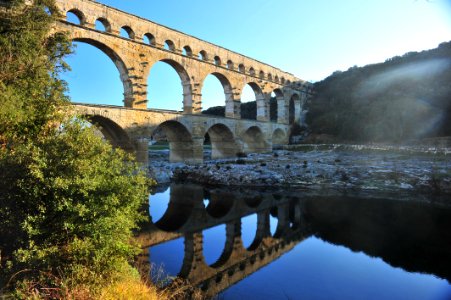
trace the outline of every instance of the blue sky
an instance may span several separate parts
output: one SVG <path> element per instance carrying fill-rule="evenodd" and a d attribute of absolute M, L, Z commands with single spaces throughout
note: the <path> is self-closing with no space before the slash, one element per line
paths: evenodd
<path fill-rule="evenodd" d="M 408 52 L 435 48 L 439 43 L 451 40 L 451 0 L 264 0 L 232 0 L 217 2 L 202 0 L 153 1 L 143 0 L 99 0 L 98 2 L 132 13 L 235 51 L 280 68 L 308 81 L 319 81 L 337 70 L 345 70 L 354 65 L 362 66 L 367 64 L 381 62 L 388 58 Z M 73 101 L 122 105 L 123 89 L 116 67 L 103 53 L 91 46 L 78 44 L 75 54 L 67 59 L 73 70 L 62 77 L 68 82 Z M 159 63 L 152 68 L 149 80 L 149 108 L 181 109 L 182 93 L 180 81 L 177 74 L 166 63 Z M 214 77 L 208 77 L 202 92 L 204 108 L 224 104 L 224 97 L 221 85 Z M 247 87 L 242 96 L 243 102 L 255 99 L 251 90 Z"/>

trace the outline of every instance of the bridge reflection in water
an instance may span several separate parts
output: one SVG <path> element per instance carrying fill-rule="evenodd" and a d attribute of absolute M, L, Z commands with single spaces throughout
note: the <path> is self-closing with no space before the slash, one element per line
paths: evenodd
<path fill-rule="evenodd" d="M 451 227 L 451 208 L 415 202 L 404 202 L 391 200 L 310 196 L 296 191 L 255 191 L 243 189 L 228 190 L 220 189 L 207 189 L 200 186 L 173 184 L 163 209 L 155 196 L 150 196 L 150 211 L 154 219 L 142 232 L 138 238 L 144 249 L 141 259 L 145 262 L 149 257 L 153 260 L 153 249 L 172 243 L 179 243 L 183 253 L 170 253 L 171 259 L 180 259 L 179 266 L 171 266 L 175 275 L 188 280 L 194 286 L 200 287 L 209 296 L 214 296 L 287 253 L 300 243 L 311 236 L 315 236 L 333 244 L 342 245 L 355 251 L 361 251 L 370 256 L 379 257 L 392 266 L 400 267 L 409 272 L 429 273 L 451 282 L 451 235 L 449 231 Z M 216 235 L 225 234 L 218 246 L 223 248 L 212 260 L 210 254 L 203 249 L 212 246 L 204 243 L 209 232 L 213 230 Z M 253 238 L 247 243 L 242 242 L 250 233 L 246 231 L 249 221 L 254 223 L 255 233 L 251 234 Z M 218 244 L 220 238 L 216 237 L 214 243 Z M 447 293 L 451 293 L 451 288 L 448 284 Z M 159 213 L 152 208 L 159 208 Z"/>

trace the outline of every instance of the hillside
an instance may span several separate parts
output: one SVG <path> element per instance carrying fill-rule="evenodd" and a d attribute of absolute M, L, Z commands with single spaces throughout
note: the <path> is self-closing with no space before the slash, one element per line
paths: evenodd
<path fill-rule="evenodd" d="M 410 140 L 451 135 L 451 42 L 441 43 L 436 49 L 419 52 L 410 52 L 387 60 L 383 63 L 351 68 L 344 72 L 337 71 L 322 81 L 314 84 L 315 94 L 308 104 L 307 122 L 314 135 L 331 135 L 338 141 L 403 143 Z"/>

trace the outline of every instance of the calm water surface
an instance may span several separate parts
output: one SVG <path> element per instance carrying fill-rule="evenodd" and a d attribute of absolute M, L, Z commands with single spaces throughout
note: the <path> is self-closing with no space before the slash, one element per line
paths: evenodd
<path fill-rule="evenodd" d="M 166 190 L 150 196 L 149 208 L 153 223 L 142 234 L 143 244 L 148 246 L 148 256 L 153 265 L 153 275 L 163 279 L 157 268 L 163 269 L 165 275 L 187 278 L 193 285 L 201 287 L 209 296 L 216 296 L 220 299 L 438 299 L 451 299 L 451 207 L 442 205 L 416 202 L 350 197 L 331 197 L 306 195 L 301 191 L 263 191 L 208 189 L 200 186 L 175 184 Z"/>

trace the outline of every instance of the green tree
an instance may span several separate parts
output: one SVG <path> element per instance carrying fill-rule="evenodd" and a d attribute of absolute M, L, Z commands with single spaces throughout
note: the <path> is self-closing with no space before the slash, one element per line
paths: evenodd
<path fill-rule="evenodd" d="M 16 289 L 19 297 L 21 288 L 30 286 L 30 282 L 37 283 L 36 287 L 56 287 L 59 294 L 66 288 L 82 286 L 92 290 L 104 283 L 113 281 L 125 272 L 133 272 L 130 263 L 139 248 L 131 242 L 132 232 L 144 217 L 139 211 L 147 196 L 147 179 L 129 155 L 103 141 L 80 119 L 71 113 L 68 99 L 64 95 L 67 86 L 59 78 L 59 73 L 67 67 L 62 58 L 71 51 L 70 43 L 63 33 L 48 35 L 58 13 L 53 0 L 35 0 L 32 5 L 25 5 L 23 0 L 14 0 L 9 9 L 0 9 L 0 245 L 0 289 L 10 282 L 9 289 Z"/>

